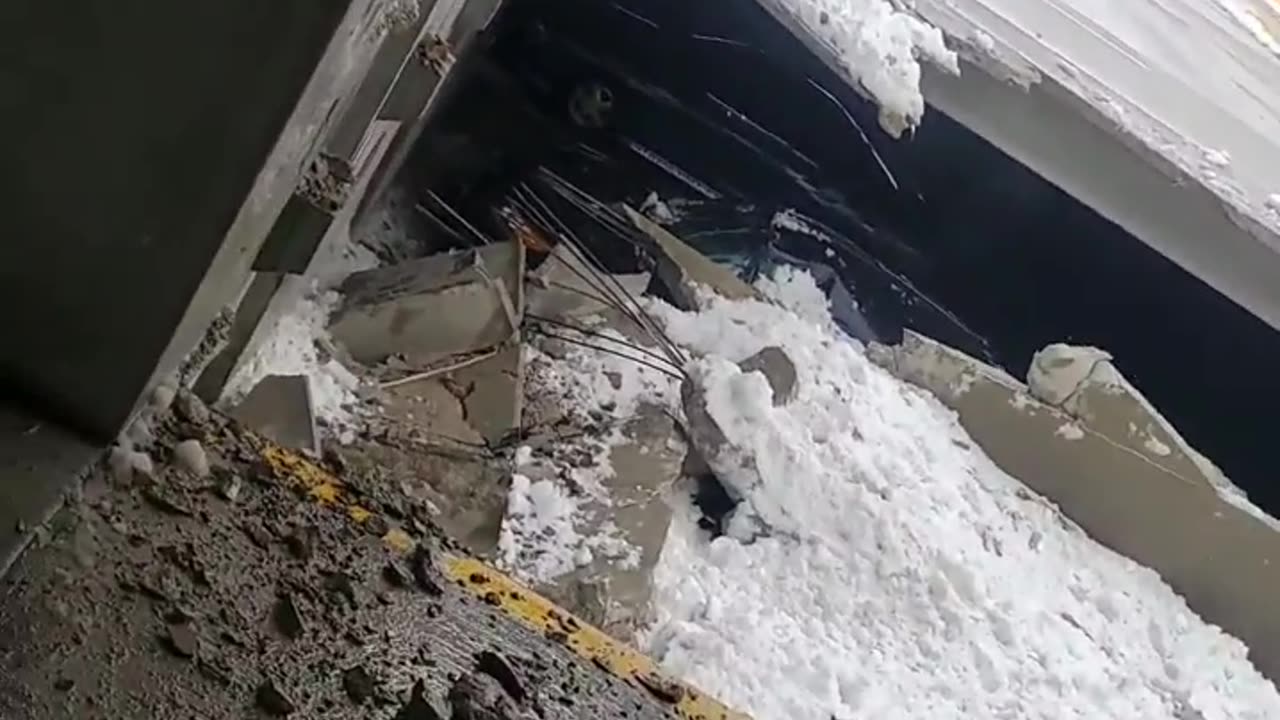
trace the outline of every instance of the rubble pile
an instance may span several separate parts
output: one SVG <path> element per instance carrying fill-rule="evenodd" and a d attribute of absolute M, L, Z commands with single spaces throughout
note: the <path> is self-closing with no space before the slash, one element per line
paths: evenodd
<path fill-rule="evenodd" d="M 471 589 L 446 564 L 465 553 L 437 524 L 430 504 L 390 488 L 362 487 L 342 453 L 286 449 L 206 406 L 184 389 L 166 406 L 149 408 L 149 440 L 118 448 L 99 466 L 0 587 L 0 663 L 0 716 L 12 718 L 95 717 L 285 717 L 519 720 L 538 717 L 667 717 L 673 707 L 639 683 L 625 684 L 571 648 L 568 633 L 558 642 L 505 616 L 494 592 Z"/>

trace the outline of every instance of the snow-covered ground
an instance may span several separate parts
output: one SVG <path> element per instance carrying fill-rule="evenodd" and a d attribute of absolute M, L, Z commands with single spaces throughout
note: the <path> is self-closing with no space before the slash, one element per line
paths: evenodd
<path fill-rule="evenodd" d="M 825 298 L 806 274 L 784 271 L 759 286 L 782 305 L 714 299 L 698 314 L 653 306 L 673 339 L 697 358 L 691 367 L 733 449 L 711 464 L 742 501 L 725 536 L 713 540 L 700 528 L 690 498 L 676 497 L 677 511 L 655 578 L 656 623 L 642 638 L 644 649 L 673 673 L 759 720 L 824 720 L 863 717 L 941 720 L 948 718 L 1280 718 L 1280 694 L 1249 664 L 1243 644 L 1197 618 L 1156 574 L 1098 545 L 1044 500 L 991 464 L 937 399 L 890 376 L 867 360 L 860 345 L 840 335 L 826 311 Z M 764 376 L 742 373 L 734 363 L 769 345 L 784 347 L 799 371 L 799 394 L 789 405 L 774 408 Z M 676 405 L 669 383 L 632 385 L 632 398 Z M 583 388 L 600 375 L 589 371 L 578 379 Z M 573 383 L 573 364 L 563 364 L 564 380 Z"/>

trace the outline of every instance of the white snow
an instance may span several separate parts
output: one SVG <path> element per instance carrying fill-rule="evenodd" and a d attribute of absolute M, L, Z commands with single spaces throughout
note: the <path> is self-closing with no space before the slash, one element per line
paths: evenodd
<path fill-rule="evenodd" d="M 513 476 L 499 542 L 499 563 L 524 578 L 537 581 L 553 580 L 591 562 L 598 554 L 633 562 L 638 559 L 638 551 L 614 534 L 604 533 L 585 535 L 579 532 L 581 502 L 570 496 L 562 486 L 551 480 L 532 481 L 524 475 L 517 474 Z"/>
<path fill-rule="evenodd" d="M 616 525 L 609 518 L 613 509 L 606 482 L 615 474 L 609 460 L 612 448 L 627 441 L 619 422 L 634 415 L 643 400 L 669 406 L 677 391 L 671 376 L 616 355 L 574 346 L 559 360 L 526 345 L 527 386 L 539 395 L 530 405 L 551 405 L 581 421 L 585 412 L 611 420 L 613 426 L 600 437 L 573 437 L 556 442 L 556 451 L 591 458 L 585 466 L 522 447 L 516 452 L 515 469 L 499 540 L 498 564 L 523 580 L 548 583 L 604 557 L 622 568 L 634 567 L 639 560 L 639 549 L 622 538 Z M 645 358 L 640 352 L 620 344 L 602 343 L 630 356 Z M 602 335 L 625 342 L 619 333 L 603 326 L 594 329 Z"/>
<path fill-rule="evenodd" d="M 1280 215 L 1280 193 L 1269 194 L 1267 201 L 1267 207 L 1273 212 Z"/>
<path fill-rule="evenodd" d="M 700 357 L 690 368 L 704 389 L 711 412 L 730 442 L 730 450 L 711 461 L 718 475 L 743 501 L 725 536 L 709 542 L 686 507 L 673 525 L 654 580 L 657 623 L 646 636 L 647 651 L 671 671 L 758 720 L 1033 718 L 1189 718 L 1255 720 L 1280 717 L 1280 694 L 1247 662 L 1245 645 L 1198 619 L 1156 574 L 1096 544 L 1048 503 L 994 466 L 936 399 L 891 377 L 868 361 L 858 346 L 832 334 L 828 319 L 815 321 L 769 303 L 716 301 L 695 315 L 658 307 L 671 337 Z M 769 345 L 785 347 L 799 374 L 798 397 L 785 407 L 773 407 L 767 382 L 733 364 Z"/>
<path fill-rule="evenodd" d="M 1055 435 L 1071 441 L 1083 439 L 1085 436 L 1084 430 L 1076 423 L 1064 423 L 1055 431 Z"/>
<path fill-rule="evenodd" d="M 348 427 L 355 419 L 351 408 L 358 403 L 359 378 L 334 358 L 322 358 L 316 343 L 328 339 L 327 326 L 329 315 L 341 298 L 336 292 L 313 289 L 297 299 L 291 310 L 279 316 L 249 357 L 241 361 L 226 385 L 220 404 L 233 405 L 246 395 L 264 378 L 271 375 L 304 375 L 308 377 L 315 414 L 337 428 Z"/>
<path fill-rule="evenodd" d="M 1206 149 L 1204 152 L 1204 162 L 1212 168 L 1220 169 L 1228 167 L 1231 162 L 1230 154 L 1222 150 Z"/>
<path fill-rule="evenodd" d="M 780 4 L 796 16 L 812 34 L 830 46 L 850 79 L 862 86 L 881 109 L 880 120 L 882 128 L 894 137 L 919 124 L 926 108 L 920 91 L 921 61 L 929 61 L 953 73 L 959 73 L 957 55 L 946 47 L 943 35 L 937 28 L 898 8 L 888 0 L 777 0 Z"/>

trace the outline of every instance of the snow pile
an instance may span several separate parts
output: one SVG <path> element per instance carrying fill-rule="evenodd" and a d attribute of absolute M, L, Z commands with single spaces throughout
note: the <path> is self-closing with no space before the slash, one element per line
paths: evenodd
<path fill-rule="evenodd" d="M 623 420 L 635 415 L 642 400 L 668 405 L 677 392 L 672 378 L 660 371 L 611 354 L 572 345 L 555 357 L 526 345 L 527 384 L 536 394 L 526 405 L 526 415 L 548 406 L 569 419 L 568 425 L 586 428 L 582 434 L 559 439 L 543 448 L 520 448 L 499 540 L 498 563 L 504 569 L 527 581 L 547 583 L 603 558 L 627 568 L 639 562 L 639 549 L 626 541 L 610 518 L 612 505 L 606 483 L 615 473 L 609 461 L 612 448 L 627 441 L 621 428 Z M 606 341 L 601 344 L 634 357 L 644 357 L 639 351 Z M 622 336 L 606 328 L 595 328 L 600 335 L 622 341 Z"/>
<path fill-rule="evenodd" d="M 897 138 L 903 131 L 918 126 L 926 107 L 920 90 L 921 60 L 928 60 L 953 73 L 959 73 L 957 54 L 946 47 L 941 31 L 897 7 L 889 0 L 780 0 L 781 4 L 801 20 L 808 31 L 830 46 L 850 78 L 861 85 L 881 107 L 880 121 L 884 131 Z"/>
<path fill-rule="evenodd" d="M 836 338 L 826 321 L 816 323 L 770 303 L 719 301 L 693 315 L 660 308 L 670 336 L 702 357 L 691 367 L 731 448 L 712 462 L 718 474 L 743 501 L 721 537 L 709 542 L 689 512 L 674 523 L 655 578 L 656 625 L 648 635 L 648 651 L 671 671 L 759 720 L 1009 718 L 1280 718 L 1280 694 L 1248 663 L 1244 645 L 1197 618 L 1156 574 L 1100 546 L 984 456 L 939 401 L 896 380 L 869 362 L 857 345 Z M 774 408 L 766 381 L 732 364 L 770 345 L 785 347 L 799 374 L 798 397 L 789 405 Z"/>
<path fill-rule="evenodd" d="M 590 564 L 599 556 L 618 560 L 624 565 L 638 563 L 638 550 L 619 537 L 612 526 L 590 535 L 579 530 L 584 518 L 584 504 L 560 483 L 548 479 L 533 481 L 524 475 L 516 474 L 513 479 L 499 541 L 499 563 L 523 579 L 540 582 L 548 582 Z"/>

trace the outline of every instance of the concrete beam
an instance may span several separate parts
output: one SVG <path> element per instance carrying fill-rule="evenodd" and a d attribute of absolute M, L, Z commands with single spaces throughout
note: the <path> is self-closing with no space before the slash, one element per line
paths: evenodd
<path fill-rule="evenodd" d="M 6 27 L 41 29 L 16 33 L 7 40 L 6 111 L 0 119 L 1 135 L 14 143 L 5 149 L 9 231 L 0 247 L 0 305 L 8 309 L 7 331 L 22 342 L 0 343 L 0 377 L 8 389 L 91 436 L 109 439 L 123 426 L 147 386 L 174 372 L 218 313 L 244 291 L 252 261 L 334 109 L 366 68 L 380 38 L 375 0 L 290 0 L 268 3 L 239 0 L 195 6 L 137 6 L 97 1 L 74 12 L 32 0 L 15 0 L 0 9 Z"/>
<path fill-rule="evenodd" d="M 1280 209 L 1268 206 L 1267 196 L 1280 191 L 1273 168 L 1280 164 L 1280 59 L 1270 54 L 1213 4 L 1138 0 L 1111 8 L 1106 18 L 1040 0 L 920 0 L 916 12 L 942 29 L 953 47 L 962 47 L 962 70 L 958 78 L 926 65 L 922 85 L 926 101 L 1115 223 L 1272 326 L 1280 326 Z M 839 76 L 846 77 L 834 48 L 779 0 L 757 0 Z M 1227 152 L 1229 165 L 1216 168 L 1207 158 L 1210 151 Z M 1200 48 L 1194 61 L 1185 52 L 1190 43 Z"/>
<path fill-rule="evenodd" d="M 1096 540 L 1160 574 L 1199 616 L 1243 640 L 1250 648 L 1250 660 L 1269 678 L 1280 681 L 1280 617 L 1274 610 L 1274 599 L 1280 591 L 1280 536 L 1276 523 L 1223 498 L 1226 489 L 1207 464 L 1200 464 L 1162 418 L 1133 392 L 1116 392 L 1112 381 L 1105 390 L 1087 383 L 1065 405 L 1076 413 L 1035 400 L 1028 388 L 1002 372 L 928 338 L 909 333 L 901 346 L 872 352 L 874 358 L 896 376 L 928 390 L 956 412 L 963 427 L 999 467 L 1051 501 Z M 1108 432 L 1123 427 L 1118 437 Z"/>

